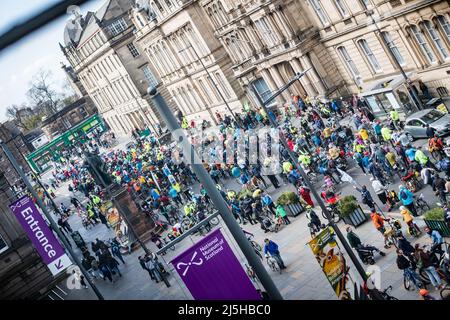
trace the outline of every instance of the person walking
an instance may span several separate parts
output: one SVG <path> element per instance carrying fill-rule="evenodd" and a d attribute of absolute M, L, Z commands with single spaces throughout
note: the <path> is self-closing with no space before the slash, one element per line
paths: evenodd
<path fill-rule="evenodd" d="M 384 218 L 374 209 L 372 209 L 371 212 L 370 216 L 373 224 L 376 229 L 382 234 L 384 238 L 385 246 L 384 246 L 386 249 L 390 247 L 387 240 L 388 240 L 385 234 L 386 230 L 384 226 L 384 222 L 389 220 L 385 218 Z"/>
<path fill-rule="evenodd" d="M 264 241 L 265 245 L 264 246 L 264 253 L 266 258 L 267 258 L 269 254 L 277 261 L 277 263 L 281 269 L 285 269 L 287 268 L 284 263 L 281 257 L 278 245 L 274 242 L 273 241 L 266 238 Z"/>
<path fill-rule="evenodd" d="M 145 264 L 147 268 L 148 269 L 152 279 L 156 281 L 156 283 L 158 283 L 163 280 L 162 279 L 160 274 L 157 269 L 157 264 L 153 258 L 149 256 L 146 256 L 145 260 Z"/>
<path fill-rule="evenodd" d="M 125 262 L 122 255 L 120 251 L 120 244 L 116 241 L 118 240 L 114 239 L 111 244 L 111 249 L 112 255 L 117 257 L 124 265 L 125 263 Z"/>

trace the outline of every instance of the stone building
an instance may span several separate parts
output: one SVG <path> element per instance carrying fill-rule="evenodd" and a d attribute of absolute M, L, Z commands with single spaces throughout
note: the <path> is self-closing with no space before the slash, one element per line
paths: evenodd
<path fill-rule="evenodd" d="M 302 5 L 310 12 L 320 36 L 320 41 L 325 48 L 324 55 L 328 55 L 337 67 L 336 72 L 340 74 L 344 80 L 344 86 L 351 92 L 366 91 L 375 87 L 377 83 L 387 83 L 397 76 L 401 74 L 399 64 L 412 81 L 420 79 L 429 87 L 431 93 L 437 97 L 448 98 L 450 85 L 450 1 L 437 0 L 303 0 Z"/>
<path fill-rule="evenodd" d="M 252 95 L 255 91 L 264 100 L 293 77 L 297 73 L 310 68 L 306 75 L 298 82 L 288 89 L 277 100 L 282 103 L 291 99 L 291 94 L 307 94 L 311 96 L 321 96 L 333 93 L 342 82 L 342 76 L 336 72 L 336 67 L 333 60 L 328 55 L 308 11 L 304 10 L 304 0 L 277 0 L 273 1 L 235 0 L 202 0 L 200 3 L 215 31 L 215 35 L 227 51 L 232 59 L 232 70 L 240 85 L 246 91 Z"/>
<path fill-rule="evenodd" d="M 158 114 L 146 97 L 146 90 L 149 84 L 157 84 L 158 80 L 153 74 L 144 55 L 141 55 L 134 44 L 133 27 L 128 14 L 132 0 L 109 0 L 95 12 L 88 12 L 84 17 L 78 12 L 74 12 L 74 18 L 68 21 L 64 34 L 65 45 L 61 47 L 74 71 L 106 122 L 112 130 L 119 134 L 130 134 L 134 128 L 140 128 L 149 127 L 154 130 L 156 125 L 160 122 Z"/>
<path fill-rule="evenodd" d="M 31 152 L 32 146 L 28 142 L 23 134 L 12 121 L 9 121 L 4 123 L 0 124 L 0 138 L 8 147 L 15 158 L 26 173 L 30 172 L 30 168 L 27 162 L 24 157 Z M 0 170 L 5 177 L 10 186 L 18 185 L 19 180 L 19 176 L 13 167 L 1 148 L 0 149 Z"/>
<path fill-rule="evenodd" d="M 242 110 L 242 102 L 248 100 L 245 92 L 232 71 L 233 62 L 222 44 L 215 36 L 213 26 L 208 19 L 200 1 L 186 0 L 139 0 L 136 4 L 131 14 L 136 30 L 135 37 L 138 44 L 156 70 L 162 82 L 169 92 L 173 100 L 188 120 L 198 120 L 202 119 L 215 121 L 216 111 L 222 114 L 228 113 L 232 110 L 238 111 Z"/>
<path fill-rule="evenodd" d="M 88 103 L 89 97 L 85 98 L 81 98 L 69 105 L 60 110 L 51 116 L 43 119 L 41 127 L 48 139 L 50 140 L 70 129 L 89 117 L 97 113 L 97 109 L 93 103 Z"/>
<path fill-rule="evenodd" d="M 0 300 L 36 299 L 41 298 L 57 281 L 42 260 L 20 224 L 7 206 L 16 199 L 15 198 L 9 186 L 3 173 L 0 171 L 0 196 L 2 200 L 0 203 Z M 62 277 L 66 276 L 63 273 Z"/>

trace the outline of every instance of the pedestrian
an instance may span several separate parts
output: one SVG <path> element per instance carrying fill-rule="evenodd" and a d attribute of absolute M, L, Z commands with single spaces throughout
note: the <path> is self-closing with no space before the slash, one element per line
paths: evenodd
<path fill-rule="evenodd" d="M 442 247 L 444 240 L 438 230 L 433 230 L 429 227 L 426 227 L 425 230 L 426 234 L 429 236 L 432 241 L 431 253 L 435 253 L 440 255 L 440 256 L 444 254 L 445 253 Z"/>
<path fill-rule="evenodd" d="M 357 191 L 361 193 L 361 199 L 362 203 L 367 205 L 370 209 L 374 209 L 375 207 L 375 203 L 370 193 L 365 185 L 364 184 L 361 188 L 361 189 L 355 186 L 354 187 Z"/>
<path fill-rule="evenodd" d="M 280 269 L 286 269 L 286 267 L 281 257 L 278 245 L 274 242 L 273 241 L 266 238 L 264 241 L 265 245 L 264 246 L 264 253 L 266 257 L 267 258 L 269 254 L 276 260 L 278 265 L 279 265 Z"/>
<path fill-rule="evenodd" d="M 98 213 L 98 217 L 102 223 L 103 224 L 108 228 L 106 229 L 110 229 L 110 227 L 106 218 L 104 214 L 100 212 Z"/>
<path fill-rule="evenodd" d="M 314 203 L 312 200 L 311 196 L 311 192 L 309 188 L 305 186 L 301 185 L 298 191 L 301 197 L 309 206 L 314 207 Z"/>
<path fill-rule="evenodd" d="M 85 281 L 84 275 L 79 271 L 75 270 L 72 270 L 73 274 L 76 280 L 83 288 L 88 289 L 88 287 Z"/>
<path fill-rule="evenodd" d="M 442 285 L 441 280 L 434 266 L 433 267 L 432 257 L 421 248 L 419 244 L 415 244 L 415 251 L 414 256 L 417 262 L 417 266 L 421 271 L 425 271 L 433 286 L 438 290 L 442 289 Z"/>
<path fill-rule="evenodd" d="M 147 268 L 149 271 L 151 278 L 157 282 L 155 283 L 162 281 L 162 278 L 157 268 L 158 267 L 156 262 L 152 257 L 148 256 L 146 256 L 145 260 L 145 264 Z"/>
<path fill-rule="evenodd" d="M 123 258 L 122 254 L 120 250 L 120 245 L 115 238 L 111 243 L 111 249 L 112 255 L 117 257 L 124 265 L 125 263 L 125 262 Z"/>
<path fill-rule="evenodd" d="M 113 283 L 112 274 L 110 270 L 105 262 L 101 262 L 103 263 L 99 263 L 99 269 L 102 275 L 103 280 L 109 279 L 111 283 Z"/>
<path fill-rule="evenodd" d="M 122 275 L 118 267 L 119 265 L 118 261 L 114 258 L 111 256 L 107 256 L 106 258 L 106 262 L 108 267 L 113 275 L 117 272 L 118 273 L 121 278 L 122 276 Z"/>

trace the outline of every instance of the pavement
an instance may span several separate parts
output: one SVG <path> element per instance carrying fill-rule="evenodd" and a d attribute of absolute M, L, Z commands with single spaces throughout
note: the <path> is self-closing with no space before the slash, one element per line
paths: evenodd
<path fill-rule="evenodd" d="M 291 224 L 283 227 L 278 233 L 264 233 L 258 225 L 253 226 L 248 224 L 242 227 L 256 236 L 254 240 L 262 245 L 264 239 L 268 237 L 279 245 L 282 257 L 288 268 L 281 274 L 273 272 L 266 267 L 283 297 L 290 300 L 335 300 L 336 296 L 313 255 L 307 243 L 311 239 L 305 214 L 301 213 L 297 218 L 290 218 Z M 170 264 L 170 260 L 200 239 L 200 236 L 192 236 L 175 245 L 175 251 L 170 251 L 164 256 L 159 257 L 170 271 L 169 280 L 172 286 L 168 289 L 164 284 L 152 282 L 147 272 L 140 267 L 137 257 L 143 254 L 143 250 L 139 249 L 124 257 L 126 264 L 119 266 L 124 277 L 115 276 L 115 283 L 98 279 L 94 280 L 95 284 L 102 293 L 105 299 L 112 300 L 140 299 L 145 300 L 173 300 L 192 299 L 190 294 Z M 381 289 L 391 285 L 393 289 L 391 295 L 402 300 L 415 300 L 419 298 L 417 291 L 407 291 L 403 286 L 403 273 L 397 269 L 395 247 L 383 251 L 388 254 L 384 257 L 376 256 L 376 265 L 381 269 Z M 114 236 L 112 231 L 101 223 L 88 231 L 83 228 L 79 217 L 72 215 L 69 221 L 73 229 L 78 230 L 87 243 L 96 239 L 107 240 Z M 383 248 L 383 237 L 374 227 L 370 220 L 356 228 L 356 232 L 365 243 L 374 245 L 379 248 Z M 76 300 L 83 299 L 92 300 L 97 299 L 92 289 L 79 289 L 69 290 L 65 282 L 59 285 L 68 293 L 63 299 Z M 359 168 L 353 167 L 346 171 L 361 185 L 367 185 L 375 200 L 382 207 L 370 186 L 369 176 L 365 176 Z M 59 206 L 60 201 L 70 206 L 68 184 L 64 183 L 58 188 L 56 202 Z M 245 260 L 222 220 L 218 227 L 222 228 L 226 237 L 237 256 L 243 264 Z M 296 191 L 293 185 L 281 183 L 282 187 L 276 190 L 271 185 L 266 191 L 276 200 L 281 193 L 288 190 Z M 417 193 L 424 193 L 425 198 L 432 207 L 436 205 L 437 200 L 430 187 L 427 186 Z M 353 194 L 360 200 L 360 196 L 349 183 L 344 183 L 338 186 L 343 196 Z M 236 179 L 230 179 L 224 182 L 227 188 L 241 189 Z M 430 243 L 429 238 L 423 235 L 417 239 L 408 238 L 411 242 Z M 355 279 L 358 278 L 355 267 L 351 264 L 347 254 L 345 254 L 346 259 L 350 264 Z M 395 182 L 391 189 L 398 190 L 399 180 L 397 176 Z M 146 244 L 152 251 L 156 251 L 156 246 L 150 242 Z M 345 224 L 341 221 L 338 226 L 345 234 Z M 439 292 L 430 289 L 431 295 L 439 298 Z M 414 145 L 424 145 L 425 140 L 414 141 Z M 420 218 L 416 218 L 418 225 L 423 228 L 424 224 Z M 123 148 L 128 140 L 124 140 L 117 147 Z M 390 215 L 399 216 L 398 210 L 394 210 Z M 74 246 L 76 253 L 81 256 L 80 250 Z M 318 189 L 322 183 L 320 180 L 316 185 Z M 49 177 L 43 176 L 44 182 Z M 368 209 L 364 204 L 362 209 Z M 79 194 L 79 199 L 84 198 Z M 259 283 L 255 284 L 260 287 Z"/>

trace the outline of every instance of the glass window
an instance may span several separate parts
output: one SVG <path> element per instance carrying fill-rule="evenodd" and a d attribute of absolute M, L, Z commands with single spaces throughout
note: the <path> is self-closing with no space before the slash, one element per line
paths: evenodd
<path fill-rule="evenodd" d="M 127 25 L 124 19 L 123 18 L 119 18 L 121 19 L 116 20 L 109 25 L 109 29 L 113 36 L 114 36 L 124 31 L 127 27 Z"/>
<path fill-rule="evenodd" d="M 339 47 L 338 50 L 345 61 L 348 68 L 353 76 L 359 76 L 360 74 L 353 60 L 352 60 L 345 47 Z"/>
<path fill-rule="evenodd" d="M 263 102 L 267 101 L 272 95 L 272 93 L 268 86 L 263 78 L 259 78 L 252 83 L 252 87 L 253 86 Z M 275 100 L 270 104 L 271 105 L 275 103 Z"/>
<path fill-rule="evenodd" d="M 143 73 L 148 85 L 151 86 L 155 86 L 155 88 L 158 84 L 158 81 L 153 74 L 150 69 L 148 65 L 147 65 L 142 68 Z"/>
<path fill-rule="evenodd" d="M 439 34 L 430 21 L 425 21 L 424 24 L 426 28 L 430 37 L 433 41 L 436 47 L 442 56 L 444 58 L 448 58 L 449 54 Z"/>
<path fill-rule="evenodd" d="M 344 0 L 335 0 L 335 3 L 338 10 L 342 17 L 345 17 L 349 15 L 345 5 Z"/>
<path fill-rule="evenodd" d="M 373 111 L 374 112 L 376 113 L 381 112 L 382 109 L 381 108 L 378 103 L 376 98 L 373 96 L 369 96 L 365 97 L 366 101 Z"/>
<path fill-rule="evenodd" d="M 328 25 L 329 23 L 328 17 L 326 15 L 319 0 L 310 0 L 310 3 L 319 19 L 323 25 Z"/>
<path fill-rule="evenodd" d="M 431 111 L 422 117 L 421 120 L 428 124 L 432 123 L 436 121 L 445 115 L 441 112 L 437 110 L 431 110 Z"/>
<path fill-rule="evenodd" d="M 198 83 L 200 87 L 200 89 L 204 97 L 207 99 L 208 103 L 212 103 L 212 100 L 210 94 L 208 94 L 208 90 L 207 90 L 203 81 L 204 80 L 198 80 Z"/>
<path fill-rule="evenodd" d="M 366 40 L 364 39 L 357 41 L 364 52 L 370 64 L 374 71 L 379 72 L 377 71 L 381 71 L 381 68 L 373 52 L 370 48 Z"/>
<path fill-rule="evenodd" d="M 446 17 L 442 16 L 438 16 L 438 18 L 437 18 L 441 27 L 449 40 L 450 40 L 450 25 Z"/>
<path fill-rule="evenodd" d="M 405 65 L 405 61 L 398 48 L 395 44 L 393 40 L 388 32 L 382 32 L 381 34 L 385 41 L 389 49 L 393 54 L 400 65 Z"/>
<path fill-rule="evenodd" d="M 138 57 L 140 54 L 135 45 L 133 44 L 135 43 L 129 43 L 127 46 L 131 54 L 134 58 Z"/>
<path fill-rule="evenodd" d="M 0 253 L 1 253 L 7 250 L 9 247 L 6 242 L 0 234 Z"/>
<path fill-rule="evenodd" d="M 436 62 L 436 59 L 431 49 L 419 27 L 418 27 L 414 25 L 410 27 L 418 44 L 430 63 L 432 63 Z"/>

